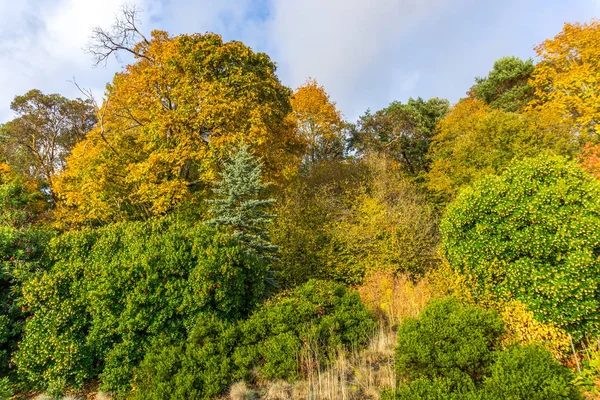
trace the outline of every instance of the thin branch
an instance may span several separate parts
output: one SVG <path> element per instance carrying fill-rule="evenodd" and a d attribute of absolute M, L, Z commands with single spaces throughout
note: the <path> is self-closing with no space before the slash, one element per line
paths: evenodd
<path fill-rule="evenodd" d="M 105 66 L 110 56 L 114 54 L 115 58 L 120 62 L 119 51 L 125 51 L 139 58 L 143 58 L 151 62 L 153 61 L 142 51 L 138 51 L 139 47 L 136 43 L 142 43 L 146 45 L 150 43 L 144 34 L 138 28 L 141 9 L 132 4 L 126 4 L 121 7 L 121 15 L 115 17 L 115 21 L 110 30 L 105 30 L 100 27 L 93 28 L 90 38 L 84 50 L 86 53 L 91 54 L 94 61 L 94 66 L 102 65 Z"/>

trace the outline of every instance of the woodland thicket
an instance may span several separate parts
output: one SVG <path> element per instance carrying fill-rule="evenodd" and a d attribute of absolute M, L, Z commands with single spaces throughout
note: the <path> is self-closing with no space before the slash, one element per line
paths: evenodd
<path fill-rule="evenodd" d="M 367 373 L 382 374 L 388 364 L 388 380 L 350 388 L 346 398 L 431 399 L 576 399 L 595 396 L 600 388 L 600 138 L 600 21 L 566 24 L 561 32 L 535 47 L 537 59 L 501 58 L 454 104 L 439 98 L 395 101 L 381 110 L 365 112 L 356 122 L 347 121 L 324 88 L 312 77 L 294 91 L 282 84 L 270 56 L 212 33 L 172 35 L 159 30 L 145 36 L 136 24 L 136 10 L 126 8 L 112 30 L 95 29 L 88 49 L 98 64 L 126 50 L 134 59 L 108 83 L 101 101 L 90 96 L 75 100 L 33 89 L 12 101 L 15 118 L 0 126 L 0 398 L 24 398 L 43 392 L 53 397 L 102 391 L 116 399 L 160 399 L 323 398 L 316 391 L 294 396 L 297 388 L 325 371 L 346 371 L 339 361 L 368 362 Z M 372 349 L 385 331 L 396 351 L 378 360 Z M 361 378 L 357 368 L 335 379 Z M 273 387 L 284 388 L 289 397 L 276 397 Z"/>

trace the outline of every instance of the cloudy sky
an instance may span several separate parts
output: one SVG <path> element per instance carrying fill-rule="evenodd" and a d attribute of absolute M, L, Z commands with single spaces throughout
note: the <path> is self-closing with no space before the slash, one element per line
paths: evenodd
<path fill-rule="evenodd" d="M 464 95 L 476 76 L 485 76 L 496 59 L 510 54 L 524 58 L 535 57 L 533 46 L 559 32 L 564 22 L 584 22 L 600 15 L 600 0 L 240 0 L 132 0 L 144 10 L 142 30 L 162 29 L 174 34 L 212 31 L 223 35 L 226 40 L 241 40 L 256 50 L 268 53 L 278 66 L 278 73 L 284 84 L 295 88 L 311 76 L 324 85 L 348 119 L 354 120 L 368 108 L 376 110 L 395 100 L 405 101 L 410 97 L 445 97 L 454 102 Z M 113 60 L 104 68 L 92 68 L 92 59 L 82 51 L 94 26 L 109 27 L 124 0 L 0 0 L 0 123 L 12 118 L 9 106 L 13 97 L 34 88 L 71 97 L 80 95 L 71 81 L 75 79 L 81 86 L 92 89 L 96 97 L 101 97 L 105 85 L 123 65 Z"/>

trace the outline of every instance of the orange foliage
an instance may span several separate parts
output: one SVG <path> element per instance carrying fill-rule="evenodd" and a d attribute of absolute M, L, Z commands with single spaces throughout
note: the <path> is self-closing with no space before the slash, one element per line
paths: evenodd
<path fill-rule="evenodd" d="M 587 143 L 583 148 L 581 154 L 579 158 L 580 164 L 583 169 L 597 178 L 600 179 L 600 144 Z"/>
<path fill-rule="evenodd" d="M 299 87 L 293 95 L 291 101 L 293 112 L 300 136 L 305 140 L 308 146 L 308 152 L 307 157 L 309 161 L 313 163 L 325 159 L 330 159 L 336 157 L 336 151 L 343 152 L 343 145 L 342 130 L 344 125 L 341 112 L 336 107 L 336 103 L 331 101 L 323 86 L 319 86 L 315 79 L 308 79 L 304 85 Z M 340 150 L 339 143 L 342 143 Z"/>
<path fill-rule="evenodd" d="M 96 223 L 134 218 L 145 218 L 166 213 L 196 190 L 206 190 L 216 178 L 221 164 L 232 148 L 243 142 L 264 162 L 267 178 L 276 180 L 295 170 L 303 147 L 288 116 L 291 110 L 289 89 L 283 86 L 275 74 L 275 66 L 264 53 L 256 53 L 240 42 L 224 43 L 218 34 L 199 34 L 170 37 L 166 32 L 154 31 L 150 43 L 142 42 L 135 47 L 141 55 L 107 86 L 106 98 L 98 114 L 99 124 L 73 150 L 65 171 L 57 180 L 53 189 L 60 197 L 59 219 L 70 224 Z"/>
<path fill-rule="evenodd" d="M 588 23 L 565 24 L 562 31 L 552 39 L 548 39 L 535 48 L 541 61 L 535 68 L 530 84 L 535 87 L 535 98 L 530 104 L 529 109 L 551 109 L 563 118 L 570 120 L 581 136 L 585 137 L 600 133 L 600 127 L 598 123 L 600 118 L 600 21 L 594 20 Z"/>

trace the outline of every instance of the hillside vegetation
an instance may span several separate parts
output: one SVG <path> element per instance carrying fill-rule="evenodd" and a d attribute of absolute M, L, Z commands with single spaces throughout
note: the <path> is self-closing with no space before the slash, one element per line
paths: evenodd
<path fill-rule="evenodd" d="M 600 397 L 600 66 L 600 21 L 566 24 L 561 32 L 537 46 L 537 60 L 503 57 L 454 105 L 440 98 L 399 100 L 380 110 L 366 112 L 354 123 L 347 121 L 315 78 L 292 91 L 281 83 L 270 56 L 212 33 L 172 35 L 158 30 L 144 37 L 131 22 L 136 10 L 127 10 L 111 31 L 96 30 L 91 45 L 99 63 L 118 51 L 129 51 L 135 58 L 108 84 L 103 99 L 70 99 L 34 89 L 16 97 L 11 105 L 16 117 L 0 127 L 0 398 L 193 399 L 482 399 L 591 399 Z"/>

